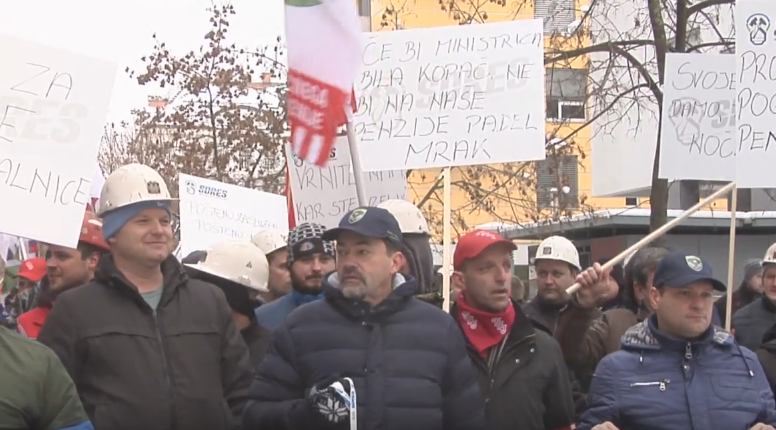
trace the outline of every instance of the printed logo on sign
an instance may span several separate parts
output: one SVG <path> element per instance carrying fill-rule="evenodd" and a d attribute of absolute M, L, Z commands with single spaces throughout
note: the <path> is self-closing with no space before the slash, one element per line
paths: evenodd
<path fill-rule="evenodd" d="M 196 186 L 194 182 L 190 180 L 187 180 L 185 184 L 185 187 L 188 194 L 193 195 L 196 193 Z"/>
<path fill-rule="evenodd" d="M 209 186 L 204 185 L 200 185 L 197 192 L 198 194 L 217 198 L 222 199 L 227 199 L 227 190 Z"/>
<path fill-rule="evenodd" d="M 761 13 L 757 13 L 750 16 L 747 20 L 747 28 L 749 32 L 749 38 L 751 43 L 756 46 L 762 46 L 767 40 L 768 34 L 771 24 L 769 17 Z"/>

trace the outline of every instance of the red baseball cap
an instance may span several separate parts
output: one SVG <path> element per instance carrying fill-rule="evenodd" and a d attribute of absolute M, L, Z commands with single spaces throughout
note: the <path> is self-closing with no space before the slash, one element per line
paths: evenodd
<path fill-rule="evenodd" d="M 485 249 L 498 244 L 505 245 L 512 251 L 516 250 L 517 246 L 511 241 L 503 238 L 499 235 L 485 230 L 474 230 L 464 235 L 459 237 L 455 250 L 453 260 L 453 265 L 455 270 L 459 270 L 464 263 L 468 260 L 478 257 Z"/>
<path fill-rule="evenodd" d="M 39 282 L 46 274 L 46 261 L 41 258 L 32 258 L 22 262 L 19 269 L 18 277 L 24 278 L 34 282 Z"/>

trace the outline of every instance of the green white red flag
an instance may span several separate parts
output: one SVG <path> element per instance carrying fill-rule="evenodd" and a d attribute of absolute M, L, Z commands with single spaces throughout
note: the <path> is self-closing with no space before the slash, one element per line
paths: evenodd
<path fill-rule="evenodd" d="M 362 35 L 353 0 L 285 0 L 288 66 L 288 118 L 291 131 L 291 149 L 303 160 L 323 167 L 328 161 L 328 156 L 336 138 L 338 128 L 347 122 L 346 108 L 350 108 L 352 89 L 361 65 Z"/>

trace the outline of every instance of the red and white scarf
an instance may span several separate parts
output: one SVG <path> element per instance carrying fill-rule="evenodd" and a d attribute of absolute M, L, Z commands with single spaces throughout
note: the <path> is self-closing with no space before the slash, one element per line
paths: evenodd
<path fill-rule="evenodd" d="M 488 350 L 502 342 L 512 328 L 516 317 L 516 312 L 511 302 L 504 311 L 500 313 L 491 313 L 477 309 L 468 304 L 463 293 L 461 293 L 458 298 L 457 302 L 459 323 L 461 324 L 464 333 L 473 347 L 484 357 L 487 357 Z"/>

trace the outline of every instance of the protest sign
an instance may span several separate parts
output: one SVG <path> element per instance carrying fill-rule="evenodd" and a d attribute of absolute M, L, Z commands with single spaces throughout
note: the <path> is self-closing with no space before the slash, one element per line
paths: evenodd
<path fill-rule="evenodd" d="M 290 168 L 290 180 L 296 218 L 296 223 L 313 222 L 329 227 L 336 227 L 344 214 L 359 206 L 353 172 L 350 166 L 350 152 L 346 137 L 339 137 L 329 155 L 328 164 L 324 167 L 317 167 L 298 158 L 287 147 L 287 159 L 291 161 Z M 365 195 L 368 206 L 375 206 L 387 199 L 405 199 L 407 191 L 405 175 L 404 171 L 383 171 L 381 172 L 363 172 Z"/>
<path fill-rule="evenodd" d="M 116 66 L 112 63 L 0 34 L 0 56 L 3 60 L 0 84 L 0 199 L 13 205 L 0 212 L 0 231 L 17 236 L 70 247 L 76 246 L 86 205 L 90 199 L 90 186 L 116 74 Z M 40 214 L 55 222 L 35 222 L 30 214 Z"/>
<path fill-rule="evenodd" d="M 250 240 L 255 233 L 264 228 L 287 230 L 288 224 L 286 200 L 284 196 L 273 194 L 185 174 L 179 174 L 181 255 L 185 256 L 196 250 L 204 250 L 216 243 L 228 240 Z"/>
<path fill-rule="evenodd" d="M 541 20 L 521 20 L 472 26 L 460 26 L 371 33 L 363 49 L 362 72 L 356 83 L 357 111 L 354 115 L 354 131 L 358 139 L 362 166 L 365 171 L 399 170 L 514 162 L 545 159 L 545 72 L 543 60 L 543 29 Z"/>
<path fill-rule="evenodd" d="M 723 54 L 690 54 L 668 53 L 666 57 L 664 95 L 663 94 L 660 163 L 660 177 L 672 180 L 720 180 L 735 181 L 736 169 L 735 153 L 736 149 L 735 122 L 735 56 Z"/>
<path fill-rule="evenodd" d="M 736 179 L 738 188 L 769 188 L 776 187 L 776 180 L 771 173 L 772 167 L 776 161 L 776 85 L 776 37 L 774 30 L 776 19 L 776 1 L 747 0 L 737 2 L 735 17 L 736 22 L 737 90 L 736 104 L 737 108 L 737 138 L 738 152 L 736 157 L 737 171 Z"/>

